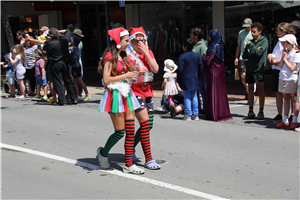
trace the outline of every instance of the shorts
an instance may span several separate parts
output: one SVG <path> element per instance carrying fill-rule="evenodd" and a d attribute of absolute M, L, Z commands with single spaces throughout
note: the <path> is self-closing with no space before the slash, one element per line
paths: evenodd
<path fill-rule="evenodd" d="M 24 67 L 18 67 L 16 70 L 16 78 L 19 79 L 24 79 L 25 78 L 25 74 L 26 70 Z"/>
<path fill-rule="evenodd" d="M 297 80 L 293 81 L 285 81 L 280 79 L 279 81 L 278 90 L 279 92 L 287 94 L 291 94 L 296 92 L 297 86 Z"/>
<path fill-rule="evenodd" d="M 15 83 L 15 73 L 13 72 L 9 72 L 11 73 L 7 73 L 6 76 L 7 81 L 9 85 L 14 85 Z"/>
<path fill-rule="evenodd" d="M 274 69 L 272 71 L 272 91 L 274 92 L 278 92 L 279 78 L 280 70 Z"/>
<path fill-rule="evenodd" d="M 238 67 L 237 67 L 239 71 L 239 73 L 246 73 L 246 67 L 245 63 L 246 65 L 246 60 L 239 60 L 238 63 Z"/>
<path fill-rule="evenodd" d="M 41 74 L 37 77 L 36 78 L 36 85 L 39 85 L 46 86 L 47 84 L 46 71 L 44 76 L 45 78 L 44 82 L 42 79 L 42 75 Z"/>
<path fill-rule="evenodd" d="M 149 112 L 154 111 L 153 98 L 154 97 L 146 97 L 146 98 L 144 101 L 140 96 L 136 96 L 137 99 L 140 104 L 141 107 L 135 110 L 136 113 L 141 111 L 145 109 L 146 107 L 148 111 Z"/>
<path fill-rule="evenodd" d="M 83 77 L 81 75 L 81 68 L 79 67 L 72 67 L 72 74 L 73 78 Z"/>
<path fill-rule="evenodd" d="M 264 74 L 250 74 L 246 73 L 246 83 L 250 84 L 255 83 L 264 82 Z"/>
<path fill-rule="evenodd" d="M 299 104 L 300 102 L 300 87 L 298 84 L 297 89 L 297 97 L 296 95 L 295 99 Z"/>

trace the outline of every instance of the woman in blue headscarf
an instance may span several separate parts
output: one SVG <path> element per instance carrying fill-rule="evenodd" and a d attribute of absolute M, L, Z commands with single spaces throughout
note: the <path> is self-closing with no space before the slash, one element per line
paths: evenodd
<path fill-rule="evenodd" d="M 209 30 L 209 35 L 208 39 L 210 44 L 207 50 L 206 55 L 203 59 L 203 63 L 206 74 L 206 105 L 205 109 L 206 113 L 206 118 L 210 120 L 219 121 L 224 121 L 232 118 L 230 113 L 227 95 L 225 80 L 225 69 L 224 62 L 225 58 L 224 53 L 224 46 L 223 37 L 221 33 L 216 29 Z"/>

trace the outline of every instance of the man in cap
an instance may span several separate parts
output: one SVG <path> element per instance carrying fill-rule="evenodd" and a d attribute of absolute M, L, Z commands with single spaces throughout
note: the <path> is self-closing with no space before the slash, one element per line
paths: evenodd
<path fill-rule="evenodd" d="M 246 64 L 246 59 L 244 60 L 242 56 L 245 48 L 248 41 L 253 39 L 251 33 L 250 29 L 251 29 L 252 20 L 249 18 L 245 18 L 242 24 L 242 26 L 244 29 L 239 32 L 238 35 L 238 44 L 236 48 L 236 52 L 235 59 L 234 63 L 237 67 L 239 71 L 240 79 L 245 88 L 246 93 L 245 95 L 245 99 L 248 100 L 248 96 L 247 87 L 245 79 L 246 75 L 246 67 L 245 62 Z"/>
<path fill-rule="evenodd" d="M 47 53 L 47 56 L 52 75 L 54 88 L 58 95 L 58 103 L 54 102 L 53 105 L 65 105 L 66 103 L 65 95 L 65 91 L 63 83 L 64 83 L 70 96 L 71 100 L 73 104 L 77 104 L 77 99 L 75 89 L 70 77 L 67 58 L 68 56 L 69 50 L 68 48 L 72 33 L 68 28 L 65 32 L 64 36 L 62 38 L 57 29 L 51 27 L 47 36 L 51 37 L 50 41 L 44 43 L 43 51 L 44 49 Z M 73 28 L 70 26 L 71 30 Z"/>

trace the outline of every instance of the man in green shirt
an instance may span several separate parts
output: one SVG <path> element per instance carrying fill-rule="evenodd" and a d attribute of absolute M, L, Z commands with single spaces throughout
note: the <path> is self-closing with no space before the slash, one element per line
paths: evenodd
<path fill-rule="evenodd" d="M 264 76 L 267 57 L 268 51 L 268 42 L 267 38 L 261 35 L 263 28 L 262 23 L 256 22 L 251 25 L 251 32 L 253 39 L 247 42 L 247 44 L 243 54 L 243 59 L 247 59 L 246 64 L 246 83 L 248 83 L 249 103 L 249 109 L 248 118 L 251 119 L 255 117 L 253 110 L 254 96 L 254 83 L 256 83 L 257 89 L 259 96 L 259 107 L 260 105 L 259 112 L 257 118 L 261 120 L 265 118 L 263 112 L 265 99 L 264 84 Z"/>
<path fill-rule="evenodd" d="M 246 18 L 243 23 L 242 26 L 244 29 L 239 32 L 238 35 L 238 44 L 236 48 L 236 52 L 235 59 L 234 63 L 237 67 L 239 71 L 240 79 L 245 88 L 246 92 L 245 99 L 248 100 L 248 96 L 246 83 L 245 79 L 246 75 L 246 65 L 245 67 L 246 60 L 243 59 L 243 53 L 247 43 L 249 40 L 253 39 L 251 33 L 251 27 L 252 21 L 250 18 Z"/>
<path fill-rule="evenodd" d="M 82 55 L 83 45 L 82 40 L 84 36 L 83 34 L 82 36 L 82 31 L 80 29 L 76 29 L 73 31 L 73 35 L 74 35 L 78 36 L 81 40 L 78 46 L 78 47 L 80 51 L 80 56 L 79 61 L 81 65 L 81 77 L 83 77 L 83 70 Z M 82 85 L 78 84 L 79 88 L 79 97 L 77 97 L 81 100 L 83 99 L 82 94 L 83 91 L 81 86 Z"/>
<path fill-rule="evenodd" d="M 207 48 L 207 41 L 203 39 L 203 31 L 201 28 L 197 27 L 191 30 L 191 35 L 190 33 L 191 40 L 192 38 L 195 43 L 194 47 L 192 50 L 200 56 L 202 61 L 205 54 L 206 54 Z M 198 87 L 197 92 L 198 98 L 198 102 L 199 116 L 204 116 L 205 114 L 205 108 L 206 92 L 205 75 L 204 71 L 203 71 L 200 76 L 199 80 L 198 81 Z M 201 96 L 203 101 L 203 105 L 200 104 L 202 104 L 199 93 Z"/>

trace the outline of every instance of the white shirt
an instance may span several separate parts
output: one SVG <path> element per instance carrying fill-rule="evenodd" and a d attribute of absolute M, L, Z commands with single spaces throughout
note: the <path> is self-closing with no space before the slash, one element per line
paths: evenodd
<path fill-rule="evenodd" d="M 278 60 L 281 60 L 283 47 L 281 43 L 281 41 L 278 41 L 276 45 L 273 50 L 272 55 L 272 56 Z M 281 70 L 281 69 L 280 67 L 276 65 L 272 65 L 272 69 Z"/>
<path fill-rule="evenodd" d="M 294 81 L 298 80 L 298 84 L 299 84 L 298 75 L 298 67 L 296 67 L 296 68 L 293 72 L 287 67 L 285 63 L 284 64 L 280 71 L 279 78 L 280 79 L 286 81 Z M 300 53 L 296 53 L 297 50 L 293 50 L 289 52 L 287 60 L 292 64 L 293 63 L 300 63 Z"/>

